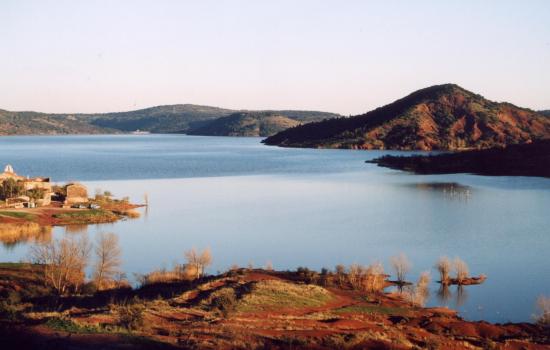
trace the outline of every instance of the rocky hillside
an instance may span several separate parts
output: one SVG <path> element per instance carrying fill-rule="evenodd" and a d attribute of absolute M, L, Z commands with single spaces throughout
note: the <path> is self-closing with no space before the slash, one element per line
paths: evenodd
<path fill-rule="evenodd" d="M 190 133 L 208 135 L 218 135 L 229 136 L 228 132 L 224 134 L 221 129 L 231 131 L 231 136 L 250 136 L 248 128 L 244 127 L 242 133 L 235 129 L 221 127 L 226 121 L 216 122 L 219 118 L 227 117 L 240 111 L 213 107 L 188 104 L 160 106 L 125 112 L 97 114 L 50 114 L 31 112 L 12 112 L 0 110 L 0 135 L 45 134 L 87 134 L 129 132 L 137 130 L 148 131 L 154 133 Z M 264 123 L 266 132 L 261 132 L 262 137 L 282 130 L 285 125 L 292 126 L 311 121 L 319 121 L 340 116 L 336 114 L 313 111 L 300 111 L 284 110 L 282 111 L 242 111 L 248 115 L 247 123 L 251 123 L 254 118 L 261 117 L 262 121 L 253 121 L 259 125 Z M 272 117 L 270 121 L 264 120 L 267 114 L 282 117 L 277 120 Z M 211 127 L 206 127 L 213 122 L 217 123 Z"/>
<path fill-rule="evenodd" d="M 239 112 L 226 117 L 219 118 L 204 126 L 189 131 L 188 134 L 197 135 L 230 136 L 270 136 L 287 129 L 301 124 L 300 121 L 270 112 Z"/>
<path fill-rule="evenodd" d="M 284 131 L 266 139 L 265 144 L 293 147 L 346 148 L 369 149 L 435 150 L 481 149 L 510 144 L 524 143 L 539 139 L 550 138 L 550 120 L 538 113 L 528 109 L 520 108 L 508 103 L 493 102 L 453 84 L 447 84 L 429 87 L 415 92 L 401 99 L 362 115 L 348 118 L 337 118 L 300 126 Z"/>

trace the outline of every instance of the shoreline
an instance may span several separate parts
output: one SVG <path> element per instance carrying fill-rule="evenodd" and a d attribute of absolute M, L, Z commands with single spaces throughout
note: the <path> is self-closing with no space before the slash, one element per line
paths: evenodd
<path fill-rule="evenodd" d="M 12 341 L 20 341 L 24 349 L 44 341 L 56 341 L 59 345 L 90 349 L 100 340 L 109 339 L 113 349 L 123 344 L 132 349 L 159 348 L 240 348 L 245 343 L 251 348 L 288 348 L 289 341 L 296 348 L 318 348 L 367 347 L 407 349 L 412 348 L 476 348 L 539 349 L 550 346 L 550 336 L 542 326 L 531 323 L 517 323 L 495 324 L 484 321 L 464 321 L 453 309 L 424 307 L 413 304 L 402 294 L 360 290 L 336 283 L 335 275 L 312 282 L 311 277 L 324 275 L 304 268 L 295 272 L 245 268 L 235 268 L 227 272 L 199 278 L 147 283 L 138 288 L 122 287 L 90 294 L 50 298 L 38 297 L 22 298 L 22 305 L 16 321 L 0 322 L 0 333 L 10 334 Z M 36 277 L 40 273 L 41 265 L 15 264 L 0 264 L 0 290 L 6 287 L 6 279 L 22 294 L 27 289 L 37 288 L 40 284 Z M 129 328 L 120 324 L 123 309 L 139 313 L 141 321 Z M 46 300 L 55 301 L 62 306 L 52 311 L 45 304 Z M 128 344 L 129 338 L 142 340 Z M 34 305 L 28 313 L 29 304 Z M 23 285 L 17 281 L 28 281 Z M 219 337 L 220 331 L 226 335 Z"/>

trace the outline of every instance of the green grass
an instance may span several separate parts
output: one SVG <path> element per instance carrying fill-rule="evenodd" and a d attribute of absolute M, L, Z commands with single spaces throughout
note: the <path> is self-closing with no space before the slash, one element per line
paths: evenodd
<path fill-rule="evenodd" d="M 0 262 L 0 269 L 4 268 L 13 269 L 20 269 L 25 268 L 31 266 L 30 264 L 26 263 L 5 262 Z"/>
<path fill-rule="evenodd" d="M 410 313 L 406 308 L 394 307 L 383 306 L 371 305 L 356 305 L 352 306 L 347 306 L 333 311 L 336 313 L 359 313 L 378 314 L 391 315 L 406 316 Z"/>
<path fill-rule="evenodd" d="M 85 209 L 81 210 L 56 214 L 52 217 L 62 220 L 63 222 L 76 223 L 101 222 L 110 222 L 115 221 L 119 218 L 112 212 L 107 210 L 97 209 Z"/>
<path fill-rule="evenodd" d="M 24 212 L 10 211 L 0 211 L 0 215 L 14 218 L 29 220 L 33 220 L 35 217 L 35 215 Z"/>
<path fill-rule="evenodd" d="M 104 331 L 97 326 L 89 325 L 80 325 L 72 321 L 73 320 L 58 317 L 54 317 L 49 319 L 45 324 L 50 328 L 58 331 L 62 331 L 72 333 L 99 333 Z"/>
<path fill-rule="evenodd" d="M 282 308 L 298 308 L 317 307 L 322 306 L 332 299 L 332 295 L 328 291 L 321 287 L 313 285 L 299 285 L 291 283 L 278 281 L 263 281 L 255 284 L 250 293 L 245 295 L 238 303 L 237 310 L 246 312 L 262 310 L 270 310 Z"/>

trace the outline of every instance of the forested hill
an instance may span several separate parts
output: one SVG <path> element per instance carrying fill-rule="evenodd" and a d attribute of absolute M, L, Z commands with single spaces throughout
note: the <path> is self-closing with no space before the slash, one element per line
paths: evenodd
<path fill-rule="evenodd" d="M 480 149 L 529 142 L 540 139 L 550 138 L 550 119 L 532 110 L 517 107 L 509 103 L 501 103 L 493 102 L 453 84 L 443 84 L 422 89 L 392 103 L 362 115 L 348 118 L 337 118 L 299 126 L 283 131 L 265 140 L 265 144 L 292 147 L 379 149 L 423 150 L 438 150 Z"/>
<path fill-rule="evenodd" d="M 194 135 L 232 136 L 270 136 L 284 130 L 302 123 L 297 120 L 271 112 L 238 112 L 225 117 L 219 118 L 201 127 L 190 130 L 188 133 Z"/>
<path fill-rule="evenodd" d="M 212 130 L 219 133 L 219 127 L 205 128 L 210 123 L 216 121 L 220 118 L 229 116 L 241 111 L 189 104 L 160 106 L 125 112 L 94 114 L 52 114 L 33 112 L 13 112 L 0 110 L 0 135 L 86 134 L 117 133 L 131 132 L 136 130 L 147 131 L 154 133 L 198 133 L 193 130 L 203 130 L 202 133 Z M 272 132 L 261 134 L 265 136 L 281 130 L 284 125 L 292 126 L 313 121 L 317 121 L 340 116 L 336 114 L 324 112 L 283 110 L 284 111 L 273 111 L 247 112 L 250 119 L 270 114 L 289 119 L 280 123 L 273 121 L 278 127 L 266 127 Z M 249 136 L 248 130 L 244 130 L 242 134 L 234 129 L 232 136 Z"/>

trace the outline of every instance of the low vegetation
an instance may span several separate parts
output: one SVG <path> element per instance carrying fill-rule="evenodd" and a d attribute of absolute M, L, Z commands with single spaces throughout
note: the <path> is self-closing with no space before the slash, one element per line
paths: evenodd
<path fill-rule="evenodd" d="M 57 224 L 63 225 L 80 224 L 100 223 L 113 222 L 117 221 L 120 218 L 113 212 L 108 210 L 102 209 L 91 209 L 87 210 L 66 212 L 63 212 L 58 214 L 54 214 L 53 217 L 57 220 Z"/>
<path fill-rule="evenodd" d="M 476 150 L 445 154 L 433 155 L 395 156 L 388 155 L 368 162 L 384 167 L 424 174 L 471 173 L 482 175 L 503 176 L 527 176 L 550 177 L 550 140 L 540 140 L 529 144 L 515 145 L 510 145 L 504 148 L 500 147 L 486 150 Z"/>

